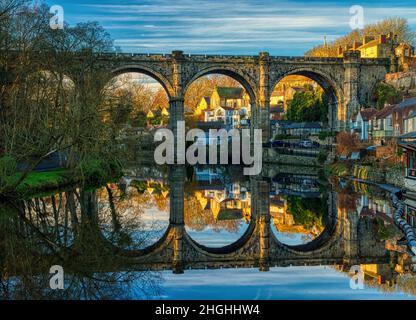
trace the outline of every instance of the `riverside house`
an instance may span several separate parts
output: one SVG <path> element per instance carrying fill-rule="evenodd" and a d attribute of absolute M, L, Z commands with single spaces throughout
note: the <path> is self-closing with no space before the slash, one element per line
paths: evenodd
<path fill-rule="evenodd" d="M 393 113 L 395 106 L 393 105 L 388 105 L 381 110 L 377 112 L 371 117 L 370 122 L 370 130 L 371 138 L 373 142 L 379 145 L 383 145 L 394 136 L 393 133 Z"/>
<path fill-rule="evenodd" d="M 406 121 L 412 113 L 416 108 L 416 98 L 410 98 L 402 101 L 401 103 L 397 104 L 393 111 L 393 120 L 394 136 L 397 137 L 410 132 L 409 130 L 405 128 L 405 124 L 410 122 Z"/>
<path fill-rule="evenodd" d="M 408 189 L 412 190 L 416 190 L 416 109 L 404 119 L 403 131 L 404 129 L 404 134 L 399 137 L 399 146 L 403 148 L 404 152 L 405 166 L 406 166 L 405 173 L 405 184 Z"/>
<path fill-rule="evenodd" d="M 374 108 L 363 108 L 352 121 L 352 130 L 357 133 L 359 134 L 361 142 L 362 141 L 368 141 L 369 139 L 370 120 L 377 112 L 378 111 Z"/>

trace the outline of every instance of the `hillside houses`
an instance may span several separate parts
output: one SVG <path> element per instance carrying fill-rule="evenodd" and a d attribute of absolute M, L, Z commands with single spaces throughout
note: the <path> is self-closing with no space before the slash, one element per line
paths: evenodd
<path fill-rule="evenodd" d="M 356 41 L 351 45 L 338 48 L 338 57 L 342 57 L 345 52 L 350 51 L 359 51 L 362 58 L 374 59 L 375 58 L 387 58 L 391 59 L 393 58 L 397 59 L 399 70 L 397 71 L 408 71 L 416 68 L 416 57 L 414 47 L 407 43 L 399 42 L 398 37 L 392 33 L 386 34 L 381 34 L 377 36 L 364 36 L 361 41 Z"/>

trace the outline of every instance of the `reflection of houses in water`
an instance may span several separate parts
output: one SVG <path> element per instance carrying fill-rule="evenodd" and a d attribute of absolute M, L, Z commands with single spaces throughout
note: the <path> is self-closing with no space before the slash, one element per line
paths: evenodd
<path fill-rule="evenodd" d="M 201 167 L 197 166 L 196 168 L 195 166 L 195 176 L 197 181 L 209 181 L 218 180 L 223 176 L 223 172 L 220 167 Z"/>
<path fill-rule="evenodd" d="M 359 271 L 362 278 L 364 284 L 369 286 L 374 285 L 385 285 L 389 287 L 393 286 L 396 282 L 397 275 L 404 273 L 403 266 L 398 264 L 394 265 L 394 264 L 381 263 L 379 264 L 359 264 Z M 337 265 L 336 270 L 343 272 L 349 273 L 350 276 L 352 276 L 354 272 L 350 272 L 349 268 L 350 266 L 345 267 L 344 265 Z"/>
<path fill-rule="evenodd" d="M 406 281 L 400 281 L 400 277 L 407 275 L 414 275 L 413 264 L 407 253 L 403 252 L 398 252 L 397 255 L 390 255 L 392 258 L 389 263 L 375 263 L 359 264 L 359 271 L 365 286 L 376 287 L 384 291 L 389 292 L 393 290 L 401 291 L 403 289 L 403 285 L 406 286 Z M 351 265 L 336 265 L 336 270 L 347 273 L 351 276 L 355 274 L 355 272 L 350 271 Z"/>
<path fill-rule="evenodd" d="M 218 184 L 210 184 L 209 189 L 205 189 L 195 192 L 195 195 L 203 210 L 206 210 L 210 212 L 216 221 L 229 220 L 235 220 L 244 219 L 247 223 L 250 221 L 251 213 L 251 197 L 247 188 L 241 186 L 240 183 L 231 183 L 226 185 Z"/>
<path fill-rule="evenodd" d="M 388 264 L 361 264 L 360 268 L 363 274 L 365 283 L 366 282 L 373 281 L 375 280 L 378 284 L 384 284 L 391 285 L 394 283 L 392 266 Z"/>
<path fill-rule="evenodd" d="M 372 218 L 377 216 L 388 222 L 393 222 L 392 218 L 393 210 L 389 201 L 384 199 L 371 197 L 365 194 L 362 194 L 358 202 L 357 210 L 361 217 L 368 216 Z"/>
<path fill-rule="evenodd" d="M 271 188 L 273 194 L 277 194 L 290 195 L 304 197 L 317 198 L 321 196 L 320 186 L 318 181 L 316 177 L 312 176 L 308 176 L 291 174 L 280 174 L 273 178 Z"/>

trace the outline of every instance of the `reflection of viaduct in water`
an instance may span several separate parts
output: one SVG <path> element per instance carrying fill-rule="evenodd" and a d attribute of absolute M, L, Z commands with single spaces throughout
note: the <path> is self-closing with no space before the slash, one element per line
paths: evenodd
<path fill-rule="evenodd" d="M 370 225 L 360 222 L 358 216 L 355 212 L 349 213 L 337 209 L 335 193 L 331 193 L 328 202 L 328 212 L 326 228 L 320 236 L 308 244 L 295 246 L 288 246 L 281 243 L 274 236 L 271 227 L 271 220 L 269 206 L 270 183 L 258 177 L 251 179 L 252 209 L 252 219 L 246 232 L 239 240 L 232 244 L 221 248 L 209 248 L 195 242 L 185 230 L 184 217 L 184 178 L 185 172 L 183 167 L 173 167 L 170 176 L 171 191 L 170 196 L 170 224 L 164 236 L 155 244 L 143 250 L 129 253 L 138 269 L 172 269 L 174 273 L 181 273 L 186 269 L 217 268 L 246 267 L 256 267 L 263 271 L 267 271 L 270 267 L 277 266 L 304 265 L 327 265 L 344 264 L 349 265 L 369 263 L 383 263 L 387 262 L 386 252 L 383 243 L 376 241 Z"/>

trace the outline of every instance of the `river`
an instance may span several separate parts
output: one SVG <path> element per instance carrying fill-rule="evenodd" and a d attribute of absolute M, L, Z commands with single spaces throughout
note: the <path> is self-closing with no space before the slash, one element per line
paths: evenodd
<path fill-rule="evenodd" d="M 317 173 L 301 170 L 297 173 L 274 172 L 252 177 L 244 176 L 240 167 L 154 167 L 130 166 L 121 181 L 96 188 L 78 186 L 50 194 L 39 195 L 30 199 L 5 203 L 0 206 L 0 267 L 2 271 L 0 294 L 1 299 L 248 299 L 416 299 L 416 279 L 407 249 L 400 241 L 403 236 L 393 224 L 393 209 L 388 195 L 374 187 L 348 181 L 322 180 Z M 50 285 L 50 268 L 54 265 L 62 266 L 64 273 L 64 290 L 51 290 Z M 409 208 L 407 213 L 412 220 L 414 211 Z"/>

